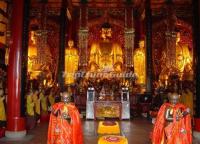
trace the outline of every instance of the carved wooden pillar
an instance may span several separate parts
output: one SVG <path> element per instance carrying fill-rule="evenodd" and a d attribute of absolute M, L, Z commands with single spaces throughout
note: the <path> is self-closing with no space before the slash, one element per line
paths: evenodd
<path fill-rule="evenodd" d="M 81 69 L 85 69 L 87 67 L 88 57 L 88 31 L 87 22 L 88 12 L 87 5 L 86 3 L 82 3 L 80 10 L 80 21 L 79 38 L 79 46 L 78 44 L 79 52 L 79 66 Z"/>
<path fill-rule="evenodd" d="M 176 32 L 172 31 L 167 31 L 165 32 L 166 42 L 166 65 L 170 67 L 171 68 L 175 68 L 176 64 Z"/>
<path fill-rule="evenodd" d="M 166 42 L 166 65 L 167 65 L 169 69 L 170 67 L 172 71 L 176 70 L 176 40 L 177 34 L 175 30 L 176 25 L 176 21 L 177 19 L 175 14 L 175 10 L 173 9 L 175 9 L 172 2 L 168 2 L 167 5 L 167 12 L 166 10 L 167 16 L 167 31 L 165 32 Z"/>
<path fill-rule="evenodd" d="M 152 94 L 152 84 L 153 74 L 152 70 L 153 72 L 152 61 L 152 22 L 151 5 L 150 0 L 146 0 L 145 4 L 145 8 L 146 24 L 146 67 L 147 71 L 145 72 L 147 72 L 146 77 L 147 75 L 146 81 L 147 85 L 146 86 L 146 92 L 150 94 Z"/>
<path fill-rule="evenodd" d="M 22 49 L 22 67 L 21 84 L 21 110 L 22 116 L 25 116 L 26 109 L 25 106 L 25 99 L 27 80 L 27 75 L 28 59 L 28 49 L 29 33 L 29 20 L 30 0 L 26 0 L 24 3 L 24 17 L 23 28 Z"/>
<path fill-rule="evenodd" d="M 62 1 L 62 6 L 60 14 L 60 34 L 59 41 L 60 39 L 59 53 L 59 57 L 58 74 L 58 82 L 62 92 L 63 90 L 64 92 L 64 80 L 65 64 L 65 49 L 66 35 L 65 37 L 67 22 L 66 15 L 67 5 L 67 1 L 65 0 Z"/>
<path fill-rule="evenodd" d="M 125 59 L 125 68 L 128 69 L 132 67 L 133 67 L 133 59 L 134 43 L 135 31 L 133 25 L 134 21 L 133 23 L 133 8 L 129 5 L 127 4 L 125 11 L 125 29 L 124 33 L 125 41 L 125 55 L 124 53 Z"/>
<path fill-rule="evenodd" d="M 194 136 L 200 137 L 200 88 L 199 90 L 200 86 L 200 17 L 199 19 L 200 13 L 200 9 L 199 11 L 200 6 L 200 2 L 196 0 L 193 0 L 193 30 L 194 52 L 193 50 L 194 58 L 194 63 L 195 69 L 194 67 L 195 72 L 196 86 L 196 101 L 195 106 L 196 104 L 195 111 L 195 130 L 199 132 L 198 133 L 194 133 Z"/>

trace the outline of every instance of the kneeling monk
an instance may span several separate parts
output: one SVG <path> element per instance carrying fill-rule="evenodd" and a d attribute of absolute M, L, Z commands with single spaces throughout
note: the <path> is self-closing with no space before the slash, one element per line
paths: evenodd
<path fill-rule="evenodd" d="M 74 104 L 70 103 L 70 97 L 68 93 L 66 92 L 62 93 L 61 92 L 62 102 L 56 103 L 53 105 L 52 110 L 50 117 L 50 119 L 48 131 L 48 137 L 47 144 L 83 144 L 82 130 L 81 126 L 81 122 L 78 110 L 77 109 Z"/>

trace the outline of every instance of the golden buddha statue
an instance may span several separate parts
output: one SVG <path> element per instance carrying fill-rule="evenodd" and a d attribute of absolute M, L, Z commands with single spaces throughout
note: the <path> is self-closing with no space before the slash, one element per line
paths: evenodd
<path fill-rule="evenodd" d="M 43 42 L 42 40 L 44 36 L 40 36 L 38 32 L 32 31 L 31 30 L 30 35 L 31 35 L 29 40 L 28 53 L 28 72 L 30 76 L 30 79 L 38 79 L 38 76 L 41 75 L 42 72 L 47 71 L 48 73 L 52 73 L 51 72 L 49 68 L 49 67 L 52 63 L 52 55 L 49 48 L 48 44 L 42 44 Z"/>
<path fill-rule="evenodd" d="M 139 43 L 139 48 L 135 50 L 134 54 L 133 55 L 134 69 L 134 73 L 135 73 L 137 77 L 136 82 L 138 84 L 145 84 L 146 82 L 146 67 L 145 56 L 144 41 L 145 40 L 141 40 Z"/>
<path fill-rule="evenodd" d="M 74 76 L 76 71 L 78 70 L 78 65 L 79 59 L 78 52 L 76 48 L 74 48 L 74 42 L 71 40 L 69 40 L 68 43 L 68 47 L 65 51 L 65 83 L 68 84 L 73 84 L 75 80 L 75 76 Z"/>
<path fill-rule="evenodd" d="M 110 39 L 112 35 L 112 33 L 110 25 L 108 23 L 104 23 L 101 30 L 101 36 L 102 40 L 101 41 L 97 43 L 93 43 L 91 47 L 90 54 L 89 63 L 90 67 L 90 71 L 99 71 L 97 70 L 104 71 L 121 71 L 121 66 L 123 62 L 123 55 L 121 47 L 119 44 L 110 42 L 109 38 Z"/>
<path fill-rule="evenodd" d="M 29 45 L 28 50 L 28 70 L 29 72 L 33 70 L 34 68 L 34 61 L 33 63 L 34 60 L 37 56 L 37 50 L 36 43 L 34 35 L 34 33 L 32 30 L 31 35 L 29 43 L 30 41 Z"/>
<path fill-rule="evenodd" d="M 181 44 L 179 43 L 180 41 L 180 32 L 177 33 L 176 42 L 176 66 L 180 73 L 183 73 L 184 69 L 191 68 L 192 66 L 191 67 L 192 63 L 192 57 L 189 50 L 188 45 Z M 187 71 L 189 71 L 188 69 Z"/>

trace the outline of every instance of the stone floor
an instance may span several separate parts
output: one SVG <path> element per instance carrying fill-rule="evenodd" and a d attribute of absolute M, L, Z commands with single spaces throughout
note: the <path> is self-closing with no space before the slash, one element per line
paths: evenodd
<path fill-rule="evenodd" d="M 129 144 L 150 144 L 149 135 L 149 134 L 152 129 L 152 124 L 148 121 L 145 119 L 141 118 L 137 118 L 130 121 L 122 121 L 120 122 L 122 133 L 122 135 L 124 135 L 128 138 Z M 46 144 L 47 137 L 47 133 L 48 123 L 42 123 L 32 130 L 28 131 L 28 135 L 24 139 L 16 141 L 11 141 L 5 138 L 1 139 L 0 140 L 0 144 Z M 84 144 L 97 144 L 98 136 L 96 132 L 98 122 L 90 121 L 83 121 L 84 139 Z M 200 144 L 200 142 L 193 142 L 193 144 Z"/>

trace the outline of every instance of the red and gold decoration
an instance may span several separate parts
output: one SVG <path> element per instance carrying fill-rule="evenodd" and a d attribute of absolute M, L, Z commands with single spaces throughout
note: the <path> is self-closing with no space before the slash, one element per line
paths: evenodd
<path fill-rule="evenodd" d="M 0 18 L 0 44 L 6 45 L 4 44 L 6 44 L 6 36 L 7 26 L 8 20 L 6 16 L 5 15 L 7 12 L 7 2 L 3 1 L 0 1 L 0 11 L 1 9 Z M 1 45 L 0 46 L 1 48 Z"/>
<path fill-rule="evenodd" d="M 95 105 L 95 117 L 99 117 L 100 118 L 104 117 L 111 118 L 121 118 L 121 104 L 122 103 L 113 101 L 108 102 L 98 101 L 100 102 L 96 102 Z"/>
<path fill-rule="evenodd" d="M 159 23 L 156 23 L 153 27 L 153 45 L 154 49 L 153 50 L 154 68 L 154 72 L 157 77 L 159 74 L 159 78 L 165 85 L 168 84 L 168 79 L 171 74 L 174 75 L 174 74 L 179 76 L 180 80 L 192 80 L 193 78 L 193 71 L 192 67 L 193 61 L 193 45 L 191 39 L 192 41 L 192 30 L 190 25 L 181 20 L 177 19 L 175 24 L 176 30 L 170 30 L 168 27 L 168 30 L 165 22 L 163 21 Z"/>

